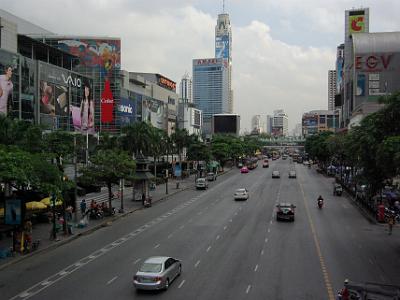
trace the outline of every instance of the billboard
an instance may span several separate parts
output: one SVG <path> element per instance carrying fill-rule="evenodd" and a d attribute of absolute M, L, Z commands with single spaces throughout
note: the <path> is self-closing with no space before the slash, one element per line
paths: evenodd
<path fill-rule="evenodd" d="M 161 129 L 165 129 L 166 126 L 165 123 L 166 118 L 164 118 L 165 113 L 163 112 L 165 111 L 163 102 L 155 99 L 149 98 L 144 98 L 142 102 L 142 121 L 148 122 L 154 126 L 155 127 Z"/>
<path fill-rule="evenodd" d="M 106 80 L 104 84 L 104 88 L 101 97 L 101 122 L 104 123 L 110 123 L 113 121 L 114 101 L 113 95 L 111 89 L 110 81 Z"/>
<path fill-rule="evenodd" d="M 230 47 L 229 43 L 230 43 L 229 35 L 224 35 L 220 36 L 216 36 L 215 41 L 215 56 L 216 58 L 220 58 L 229 59 L 230 57 L 230 52 L 229 54 Z"/>
<path fill-rule="evenodd" d="M 343 87 L 343 74 L 344 62 L 344 58 L 342 57 L 338 57 L 337 61 L 336 70 L 337 71 L 336 76 L 337 76 L 336 81 L 336 93 L 338 94 L 342 91 Z"/>
<path fill-rule="evenodd" d="M 192 109 L 193 113 L 193 116 L 192 121 L 193 119 L 193 123 L 192 125 L 199 128 L 201 127 L 201 111 L 197 109 Z"/>
<path fill-rule="evenodd" d="M 39 103 L 41 118 L 41 123 L 53 124 L 53 129 L 68 129 L 72 124 L 72 128 L 76 131 L 93 134 L 95 131 L 95 105 L 92 88 L 92 80 L 79 74 L 41 62 L 39 64 Z"/>
<path fill-rule="evenodd" d="M 18 96 L 19 62 L 19 56 L 5 51 L 1 50 L 0 54 L 0 114 L 8 116 L 13 109 L 14 102 L 18 102 Z"/>
<path fill-rule="evenodd" d="M 363 10 L 359 10 L 361 11 L 351 11 L 349 14 L 349 34 L 356 33 L 366 32 L 365 15 L 365 11 Z"/>
<path fill-rule="evenodd" d="M 74 55 L 80 58 L 80 63 L 82 66 L 95 67 L 99 69 L 103 77 L 107 76 L 114 69 L 120 69 L 121 65 L 121 39 L 98 39 L 94 38 L 92 39 L 76 38 L 74 39 L 62 39 L 57 41 L 58 45 L 58 48 Z"/>
<path fill-rule="evenodd" d="M 213 133 L 225 133 L 238 135 L 240 130 L 239 125 L 240 120 L 238 115 L 214 115 L 213 118 Z"/>
<path fill-rule="evenodd" d="M 135 100 L 130 99 L 126 97 L 121 97 L 120 103 L 118 106 L 118 110 L 120 118 L 121 125 L 127 125 L 134 122 L 136 117 L 136 104 Z"/>
<path fill-rule="evenodd" d="M 158 85 L 164 88 L 174 91 L 176 91 L 176 83 L 173 81 L 165 77 L 158 74 L 156 74 L 158 83 Z"/>

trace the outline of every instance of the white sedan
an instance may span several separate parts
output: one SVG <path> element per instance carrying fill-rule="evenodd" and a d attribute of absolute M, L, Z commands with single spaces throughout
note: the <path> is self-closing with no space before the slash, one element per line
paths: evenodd
<path fill-rule="evenodd" d="M 249 198 L 249 194 L 248 190 L 244 188 L 239 188 L 241 189 L 237 189 L 234 195 L 234 200 L 247 200 Z"/>

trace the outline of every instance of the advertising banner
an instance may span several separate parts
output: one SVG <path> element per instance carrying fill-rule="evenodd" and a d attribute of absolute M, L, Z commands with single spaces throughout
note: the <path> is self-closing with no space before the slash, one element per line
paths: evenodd
<path fill-rule="evenodd" d="M 221 36 L 217 36 L 215 39 L 215 57 L 217 58 L 221 58 L 228 59 L 230 58 L 229 47 L 230 49 L 229 40 L 229 35 L 225 35 Z"/>
<path fill-rule="evenodd" d="M 22 207 L 23 203 L 22 203 L 21 199 L 6 199 L 5 202 L 5 224 L 10 225 L 20 225 L 22 222 Z"/>
<path fill-rule="evenodd" d="M 336 93 L 340 93 L 343 88 L 343 75 L 344 59 L 341 57 L 340 56 L 337 60 L 337 64 L 336 68 L 337 72 L 337 79 L 336 77 L 337 82 L 336 89 Z"/>
<path fill-rule="evenodd" d="M 12 111 L 13 107 L 13 98 L 18 103 L 18 81 L 19 75 L 18 73 L 19 59 L 18 55 L 7 52 L 0 49 L 0 110 L 0 114 L 7 115 Z"/>
<path fill-rule="evenodd" d="M 163 102 L 162 102 L 158 100 L 149 98 L 145 98 L 142 103 L 142 120 L 150 123 L 155 127 L 161 129 L 165 129 L 164 107 Z"/>
<path fill-rule="evenodd" d="M 357 79 L 357 88 L 356 95 L 359 96 L 365 96 L 365 94 L 366 78 L 365 74 L 358 74 Z"/>
<path fill-rule="evenodd" d="M 100 71 L 102 76 L 106 76 L 114 69 L 120 69 L 121 65 L 121 39 L 66 39 L 64 40 L 57 40 L 58 48 L 79 57 L 82 65 L 90 67 L 97 67 Z"/>
<path fill-rule="evenodd" d="M 104 89 L 101 96 L 101 122 L 104 123 L 110 123 L 113 121 L 114 101 L 109 80 L 106 80 L 105 83 Z"/>
<path fill-rule="evenodd" d="M 134 99 L 130 99 L 123 97 L 121 97 L 120 104 L 118 107 L 118 113 L 119 111 L 121 125 L 127 125 L 134 122 L 135 121 L 136 113 L 136 103 Z"/>

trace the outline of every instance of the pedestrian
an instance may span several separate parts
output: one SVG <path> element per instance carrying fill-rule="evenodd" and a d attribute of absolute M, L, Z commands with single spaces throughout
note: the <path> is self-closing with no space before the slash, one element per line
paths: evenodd
<path fill-rule="evenodd" d="M 142 193 L 142 204 L 144 207 L 145 203 L 146 197 L 145 193 Z"/>
<path fill-rule="evenodd" d="M 388 234 L 390 235 L 392 234 L 393 226 L 395 223 L 395 219 L 394 214 L 390 214 L 388 217 L 388 232 L 389 230 Z"/>
<path fill-rule="evenodd" d="M 80 205 L 80 207 L 82 216 L 83 218 L 86 212 L 86 203 L 85 199 L 82 199 Z"/>

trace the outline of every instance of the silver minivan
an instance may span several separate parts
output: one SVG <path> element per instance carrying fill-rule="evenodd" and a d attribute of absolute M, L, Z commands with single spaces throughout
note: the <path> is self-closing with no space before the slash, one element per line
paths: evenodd
<path fill-rule="evenodd" d="M 215 181 L 217 179 L 217 175 L 215 173 L 211 172 L 210 172 L 208 173 L 207 174 L 207 180 L 210 181 Z"/>

